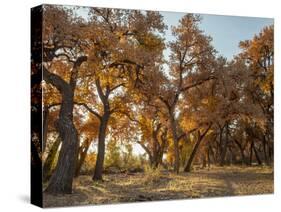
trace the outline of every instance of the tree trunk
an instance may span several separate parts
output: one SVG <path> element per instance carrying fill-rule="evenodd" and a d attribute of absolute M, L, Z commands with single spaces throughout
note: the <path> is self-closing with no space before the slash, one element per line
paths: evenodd
<path fill-rule="evenodd" d="M 210 167 L 211 162 L 210 157 L 210 147 L 209 145 L 207 152 L 207 163 L 209 169 Z"/>
<path fill-rule="evenodd" d="M 236 144 L 239 149 L 241 156 L 241 161 L 242 165 L 245 164 L 246 164 L 245 156 L 244 151 L 244 149 L 243 149 L 241 144 L 235 139 L 234 140 L 235 145 Z"/>
<path fill-rule="evenodd" d="M 60 137 L 58 135 L 58 137 L 53 144 L 45 161 L 43 169 L 43 179 L 45 182 L 51 177 L 52 171 L 52 167 L 54 163 L 55 158 L 57 154 L 61 141 Z"/>
<path fill-rule="evenodd" d="M 268 156 L 271 163 L 274 161 L 274 153 L 273 144 L 270 143 L 272 142 L 268 143 L 268 149 L 267 147 L 268 151 Z"/>
<path fill-rule="evenodd" d="M 198 139 L 195 145 L 189 158 L 184 169 L 184 172 L 190 172 L 191 170 L 191 166 L 196 154 L 202 139 L 199 138 L 201 137 L 199 132 L 198 131 L 198 136 L 197 140 Z"/>
<path fill-rule="evenodd" d="M 229 164 L 232 165 L 234 160 L 235 163 L 235 156 L 233 150 L 232 152 L 232 148 L 230 145 L 228 149 L 229 149 L 230 157 L 229 155 L 230 159 Z"/>
<path fill-rule="evenodd" d="M 100 123 L 98 139 L 98 150 L 96 164 L 94 173 L 93 178 L 93 180 L 102 180 L 103 167 L 105 154 L 105 142 L 107 125 L 109 118 L 110 115 L 108 111 L 105 111 L 104 115 L 103 115 Z"/>
<path fill-rule="evenodd" d="M 75 173 L 75 177 L 78 177 L 80 173 L 81 168 L 84 162 L 87 155 L 87 153 L 91 143 L 87 138 L 83 143 L 79 152 L 79 158 L 77 159 L 77 163 Z"/>
<path fill-rule="evenodd" d="M 163 156 L 166 146 L 167 142 L 166 135 L 167 137 L 167 129 L 165 129 L 165 130 L 161 136 L 161 142 L 160 149 L 158 155 L 157 162 L 157 166 L 161 164 L 162 164 Z"/>
<path fill-rule="evenodd" d="M 204 152 L 202 155 L 202 168 L 206 168 L 207 163 L 206 159 L 206 155 Z"/>
<path fill-rule="evenodd" d="M 258 154 L 258 150 L 257 152 L 254 142 L 253 143 L 253 148 L 257 162 L 258 162 L 258 165 L 262 165 L 262 162 Z"/>
<path fill-rule="evenodd" d="M 268 157 L 267 154 L 267 144 L 266 137 L 264 134 L 263 139 L 263 146 L 264 160 L 266 165 L 270 164 L 269 163 Z"/>
<path fill-rule="evenodd" d="M 69 83 L 56 74 L 49 72 L 43 64 L 43 78 L 46 82 L 51 84 L 56 87 L 59 91 L 62 97 L 61 107 L 60 109 L 59 118 L 56 122 L 56 127 L 59 133 L 59 135 L 62 141 L 61 151 L 60 152 L 57 165 L 53 174 L 45 191 L 48 193 L 59 194 L 67 194 L 72 193 L 72 184 L 74 176 L 78 149 L 79 144 L 77 131 L 73 122 L 73 110 L 74 104 L 73 99 L 76 86 L 77 79 L 78 73 L 79 68 L 83 62 L 87 61 L 87 56 L 80 56 L 74 63 L 71 72 Z M 49 58 L 48 61 L 52 61 L 53 58 Z"/>
<path fill-rule="evenodd" d="M 53 174 L 45 191 L 49 193 L 58 194 L 67 194 L 72 193 L 72 184 L 75 172 L 76 162 L 78 150 L 79 143 L 78 142 L 78 135 L 77 131 L 73 122 L 74 92 L 75 91 L 78 72 L 80 65 L 87 60 L 87 56 L 80 56 L 74 63 L 71 73 L 70 79 L 69 83 L 65 81 L 59 76 L 50 72 L 43 65 L 43 78 L 46 82 L 51 84 L 57 88 L 60 92 L 62 97 L 62 101 L 59 116 L 59 118 L 56 122 L 56 127 L 59 133 L 62 143 L 57 165 Z"/>
<path fill-rule="evenodd" d="M 180 162 L 179 155 L 179 150 L 178 141 L 177 128 L 176 123 L 174 117 L 174 115 L 172 111 L 170 111 L 170 122 L 172 130 L 172 135 L 174 146 L 174 155 L 175 159 L 174 164 L 174 172 L 179 173 L 179 166 Z"/>
<path fill-rule="evenodd" d="M 73 101 L 74 89 L 66 89 L 63 94 L 61 108 L 59 118 L 56 123 L 62 143 L 61 150 L 59 156 L 57 165 L 54 173 L 51 178 L 48 186 L 46 192 L 55 194 L 62 193 L 72 193 L 72 184 L 75 171 L 77 154 L 78 152 L 78 138 L 77 131 L 74 125 L 73 120 Z"/>
<path fill-rule="evenodd" d="M 250 154 L 249 161 L 249 165 L 252 165 L 253 149 L 253 142 L 252 140 L 250 147 Z"/>
<path fill-rule="evenodd" d="M 220 166 L 224 166 L 225 162 L 225 158 L 227 150 L 228 142 L 229 128 L 228 123 L 226 123 L 225 128 L 226 128 L 225 135 L 225 139 L 222 139 L 221 148 L 221 153 Z M 223 131 L 223 127 L 222 130 Z M 221 133 L 223 134 L 223 132 Z"/>
<path fill-rule="evenodd" d="M 210 160 L 211 163 L 211 155 L 213 159 L 213 163 L 216 164 L 217 164 L 217 158 L 211 145 L 209 146 Z"/>
<path fill-rule="evenodd" d="M 191 170 L 191 166 L 197 152 L 199 148 L 201 142 L 211 127 L 211 125 L 209 125 L 207 129 L 206 129 L 202 135 L 201 135 L 199 130 L 198 132 L 198 136 L 197 140 L 198 139 L 196 143 L 188 160 L 185 166 L 184 171 L 185 172 L 190 172 Z"/>

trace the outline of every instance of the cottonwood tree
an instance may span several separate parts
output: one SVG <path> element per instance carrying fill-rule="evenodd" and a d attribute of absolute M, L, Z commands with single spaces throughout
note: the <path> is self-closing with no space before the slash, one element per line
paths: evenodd
<path fill-rule="evenodd" d="M 201 147 L 210 153 L 200 152 L 204 161 L 204 154 L 210 155 L 216 153 L 215 161 L 221 165 L 225 165 L 225 159 L 227 154 L 231 154 L 231 158 L 233 155 L 233 151 L 231 139 L 232 134 L 236 129 L 238 120 L 257 119 L 261 119 L 260 110 L 254 105 L 249 102 L 244 93 L 245 86 L 249 79 L 246 66 L 239 60 L 228 62 L 223 58 L 220 57 L 214 60 L 213 66 L 216 71 L 216 76 L 214 80 L 211 80 L 199 86 L 191 88 L 189 93 L 184 93 L 182 100 L 179 105 L 179 118 L 181 121 L 181 128 L 185 131 L 191 130 L 196 141 L 184 169 L 186 171 L 190 171 L 192 162 L 200 148 L 199 149 L 200 144 L 205 136 L 208 135 L 207 141 L 203 143 L 206 147 Z M 213 151 L 212 147 L 215 147 L 215 151 Z"/>
<path fill-rule="evenodd" d="M 215 112 L 215 107 L 216 107 L 212 98 L 210 98 L 210 87 L 216 81 L 209 81 L 198 87 L 190 88 L 189 92 L 182 94 L 182 100 L 179 105 L 180 110 L 178 116 L 179 124 L 179 128 L 181 131 L 181 135 L 183 146 L 190 146 L 190 150 L 187 152 L 185 152 L 186 156 L 183 157 L 187 159 L 186 160 L 184 166 L 184 172 L 190 172 L 191 170 L 192 164 L 197 154 L 204 156 L 202 152 L 199 152 L 204 139 L 212 139 L 214 133 L 213 132 L 212 127 L 215 120 L 213 115 Z"/>
<path fill-rule="evenodd" d="M 149 161 L 152 168 L 156 168 L 162 163 L 163 155 L 166 149 L 168 142 L 168 135 L 169 137 L 167 123 L 165 119 L 165 114 L 161 114 L 161 106 L 154 104 L 150 102 L 143 102 L 139 106 L 134 108 L 134 111 L 128 112 L 122 112 L 128 118 L 136 133 L 134 137 L 135 142 L 141 146 L 144 150 L 148 156 Z"/>
<path fill-rule="evenodd" d="M 240 42 L 240 48 L 242 49 L 242 53 L 239 56 L 243 61 L 249 68 L 251 79 L 248 83 L 245 92 L 252 99 L 253 103 L 257 104 L 261 109 L 266 119 L 266 124 L 265 129 L 261 138 L 258 138 L 262 141 L 263 147 L 263 156 L 266 163 L 271 162 L 268 160 L 273 160 L 273 127 L 274 97 L 274 83 L 273 79 L 274 69 L 274 30 L 273 25 L 270 25 L 261 30 L 261 32 L 252 39 Z"/>
<path fill-rule="evenodd" d="M 43 37 L 43 78 L 46 83 L 50 84 L 60 92 L 61 96 L 61 103 L 59 117 L 56 124 L 62 143 L 57 165 L 46 189 L 46 192 L 53 193 L 72 193 L 72 183 L 74 175 L 77 155 L 78 146 L 79 144 L 77 131 L 73 122 L 74 94 L 77 84 L 79 68 L 87 59 L 84 49 L 88 45 L 83 36 L 84 30 L 82 30 L 83 26 L 81 19 L 75 17 L 72 11 L 60 6 L 44 6 L 44 18 L 43 22 L 44 26 Z M 60 61 L 60 67 L 67 71 L 66 75 L 62 76 L 59 73 L 61 69 L 56 66 L 52 66 L 56 61 Z"/>
<path fill-rule="evenodd" d="M 98 152 L 93 180 L 102 180 L 102 175 L 105 152 L 105 144 L 107 128 L 110 117 L 120 109 L 127 92 L 140 82 L 142 73 L 145 69 L 161 59 L 162 50 L 164 46 L 162 39 L 157 32 L 162 33 L 165 26 L 162 20 L 162 16 L 156 12 L 148 12 L 142 13 L 138 11 L 131 11 L 111 9 L 105 9 L 93 8 L 90 12 L 90 23 L 93 27 L 98 28 L 96 35 L 93 39 L 95 44 L 94 50 L 90 52 L 87 66 L 83 72 L 88 78 L 89 90 L 90 96 L 82 102 L 77 103 L 86 108 L 99 119 Z M 91 99 L 98 99 L 99 103 L 95 110 L 92 105 L 88 104 L 92 102 Z"/>
<path fill-rule="evenodd" d="M 211 44 L 211 38 L 207 36 L 200 30 L 198 26 L 200 22 L 200 16 L 188 14 L 181 19 L 178 26 L 172 28 L 172 32 L 175 37 L 175 41 L 170 42 L 169 46 L 171 50 L 169 72 L 171 79 L 167 85 L 163 89 L 159 98 L 161 100 L 167 111 L 173 138 L 175 162 L 174 160 L 174 171 L 178 174 L 180 166 L 179 149 L 178 143 L 180 138 L 177 113 L 178 108 L 178 103 L 181 99 L 183 93 L 210 80 L 214 79 L 214 71 L 212 64 L 215 56 L 215 51 Z"/>

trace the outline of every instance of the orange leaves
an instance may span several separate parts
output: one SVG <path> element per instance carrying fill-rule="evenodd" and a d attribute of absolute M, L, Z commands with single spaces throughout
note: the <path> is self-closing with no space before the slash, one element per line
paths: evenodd
<path fill-rule="evenodd" d="M 46 61 L 49 71 L 58 75 L 68 84 L 73 68 L 73 60 L 82 55 L 86 55 L 89 59 L 81 65 L 77 77 L 74 101 L 81 104 L 76 104 L 74 111 L 74 121 L 80 135 L 93 139 L 97 136 L 100 123 L 99 119 L 105 113 L 110 116 L 107 129 L 107 139 L 113 142 L 108 146 L 113 153 L 117 142 L 129 142 L 137 140 L 149 148 L 151 147 L 153 138 L 161 143 L 161 135 L 165 134 L 168 144 L 168 152 L 167 161 L 174 161 L 174 145 L 172 137 L 173 130 L 181 139 L 180 144 L 186 154 L 190 151 L 189 146 L 184 146 L 183 135 L 187 132 L 196 129 L 190 138 L 191 143 L 196 140 L 196 133 L 205 129 L 206 125 L 212 122 L 222 126 L 226 121 L 234 122 L 239 121 L 254 121 L 262 126 L 265 121 L 261 107 L 267 107 L 268 111 L 272 112 L 270 95 L 273 91 L 273 26 L 267 27 L 258 35 L 251 40 L 240 42 L 243 52 L 229 63 L 225 58 L 217 57 L 209 36 L 205 35 L 200 29 L 200 16 L 188 14 L 183 17 L 177 26 L 172 28 L 175 39 L 166 46 L 162 32 L 166 28 L 160 13 L 150 11 L 146 12 L 93 8 L 90 12 L 88 22 L 72 17 L 70 11 L 52 7 L 46 9 L 46 13 L 44 37 L 45 50 L 54 50 L 51 61 Z M 61 102 L 61 96 L 58 90 L 42 82 L 45 106 Z M 50 116 L 50 125 L 54 126 L 55 121 L 59 114 L 59 107 L 52 109 Z M 163 57 L 163 50 L 169 47 L 171 51 L 170 60 L 166 63 Z M 171 120 L 175 122 L 175 127 L 171 127 Z M 156 136 L 157 126 L 161 126 Z M 68 56 L 57 56 L 61 53 Z M 88 108 L 81 105 L 86 103 Z"/>
<path fill-rule="evenodd" d="M 98 131 L 95 129 L 97 129 L 99 125 L 99 121 L 94 117 L 90 115 L 86 121 L 86 122 L 81 125 L 83 126 L 81 126 L 77 129 L 85 135 L 85 136 L 91 140 L 97 137 L 98 135 Z"/>
<path fill-rule="evenodd" d="M 265 67 L 268 66 L 272 65 L 273 55 L 273 37 L 274 32 L 273 25 L 269 25 L 271 26 L 266 27 L 257 35 L 251 40 L 241 41 L 239 46 L 243 49 L 243 51 L 240 55 L 242 58 L 248 60 L 249 63 L 254 67 L 260 69 L 258 70 L 253 69 L 252 71 L 263 71 L 263 68 L 267 68 Z"/>
<path fill-rule="evenodd" d="M 195 117 L 188 116 L 184 116 L 182 119 L 181 123 L 180 124 L 181 128 L 185 131 L 190 131 L 198 127 L 198 123 L 196 119 L 195 118 Z"/>
<path fill-rule="evenodd" d="M 50 71 L 58 75 L 66 81 L 69 82 L 70 78 L 71 70 L 72 67 L 71 64 L 67 63 L 68 62 L 61 60 L 57 59 L 53 61 L 51 66 Z"/>
<path fill-rule="evenodd" d="M 61 102 L 61 95 L 57 89 L 53 86 L 44 82 L 42 82 L 42 88 L 43 96 L 42 94 L 43 100 L 43 106 L 46 107 L 51 106 L 49 105 L 57 104 Z"/>

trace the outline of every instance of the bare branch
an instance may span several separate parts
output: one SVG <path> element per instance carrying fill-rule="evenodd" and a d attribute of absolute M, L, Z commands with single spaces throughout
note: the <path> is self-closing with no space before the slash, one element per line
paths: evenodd
<path fill-rule="evenodd" d="M 95 111 L 91 109 L 88 105 L 84 103 L 74 102 L 75 105 L 77 105 L 85 107 L 88 111 L 94 115 L 100 120 L 103 118 Z"/>
<path fill-rule="evenodd" d="M 183 88 L 181 88 L 182 93 L 183 92 L 188 90 L 192 88 L 202 84 L 207 81 L 214 79 L 216 79 L 216 77 L 212 76 L 210 76 L 206 78 L 198 81 L 199 82 L 196 82 Z"/>
<path fill-rule="evenodd" d="M 109 93 L 110 92 L 111 92 L 120 87 L 124 87 L 125 85 L 125 83 L 120 83 L 122 84 L 119 84 L 110 89 Z"/>

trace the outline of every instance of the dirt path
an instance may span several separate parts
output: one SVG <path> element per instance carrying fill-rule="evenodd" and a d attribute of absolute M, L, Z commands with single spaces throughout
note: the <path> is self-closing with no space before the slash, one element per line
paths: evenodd
<path fill-rule="evenodd" d="M 67 206 L 74 205 L 97 204 L 143 201 L 162 200 L 190 198 L 195 198 L 214 197 L 240 195 L 267 194 L 273 193 L 273 173 L 271 168 L 267 167 L 214 167 L 209 170 L 197 170 L 191 173 L 182 173 L 178 175 L 169 172 L 139 173 L 132 175 L 122 174 L 106 175 L 103 182 L 95 183 L 91 180 L 91 176 L 81 176 L 74 181 L 74 193 L 70 195 L 65 195 L 55 196 L 44 194 L 44 204 L 46 207 Z"/>

